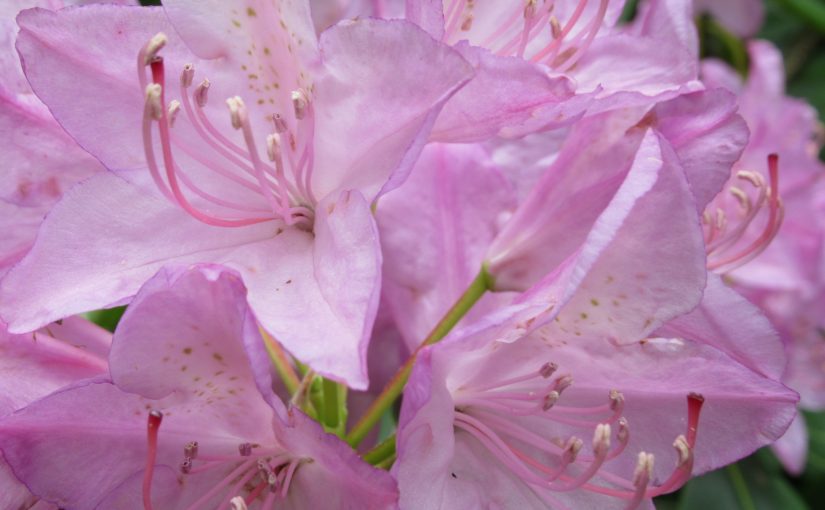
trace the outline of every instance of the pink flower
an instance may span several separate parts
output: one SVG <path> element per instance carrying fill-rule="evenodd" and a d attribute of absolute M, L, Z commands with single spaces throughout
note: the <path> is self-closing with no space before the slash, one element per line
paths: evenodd
<path fill-rule="evenodd" d="M 33 243 L 38 228 L 47 211 L 71 185 L 102 170 L 101 164 L 80 148 L 55 121 L 45 105 L 33 94 L 20 65 L 14 43 L 18 31 L 14 19 L 20 10 L 38 5 L 59 9 L 61 2 L 8 0 L 0 5 L 0 104 L 0 130 L 6 134 L 0 142 L 0 149 L 4 156 L 4 169 L 0 176 L 0 228 L 4 233 L 0 242 L 0 277 L 27 253 Z"/>
<path fill-rule="evenodd" d="M 825 181 L 825 168 L 817 158 L 822 141 L 815 111 L 806 102 L 785 96 L 783 59 L 776 48 L 766 41 L 752 41 L 749 46 L 751 73 L 744 84 L 735 72 L 720 62 L 708 61 L 703 64 L 703 78 L 709 85 L 725 87 L 738 93 L 741 112 L 752 133 L 748 146 L 733 168 L 724 192 L 714 199 L 706 213 L 706 232 L 714 237 L 709 243 L 709 248 L 722 251 L 713 268 L 724 273 L 735 289 L 762 308 L 782 335 L 788 351 L 789 364 L 783 380 L 801 394 L 800 406 L 811 409 L 825 409 L 822 391 L 825 384 L 821 330 L 825 325 L 820 317 L 825 295 L 825 264 Z M 800 420 L 774 448 L 789 471 L 799 473 L 804 468 L 807 446 L 804 423 Z M 767 161 L 771 153 L 779 155 L 769 174 Z M 725 257 L 734 259 L 731 265 L 719 264 Z M 737 251 L 745 256 L 736 258 Z"/>
<path fill-rule="evenodd" d="M 586 278 L 597 285 L 576 285 L 576 270 L 567 270 L 537 286 L 514 305 L 458 332 L 422 352 L 406 389 L 398 435 L 398 459 L 394 467 L 404 508 L 473 508 L 492 502 L 503 507 L 536 508 L 626 508 L 649 507 L 651 497 L 675 490 L 693 476 L 738 459 L 781 436 L 793 418 L 797 395 L 771 377 L 763 376 L 712 347 L 695 343 L 685 337 L 647 337 L 643 325 L 623 328 L 615 345 L 601 341 L 604 330 L 616 328 L 616 315 L 600 313 L 610 303 L 588 303 L 588 314 L 581 312 L 581 301 L 609 293 L 612 283 L 601 278 L 598 271 Z M 774 336 L 748 337 L 748 345 L 766 354 L 779 344 Z M 621 308 L 659 313 L 635 292 Z M 416 491 L 414 487 L 430 487 L 429 491 Z"/>
<path fill-rule="evenodd" d="M 753 36 L 760 29 L 764 16 L 764 3 L 760 0 L 727 0 L 722 2 L 713 0 L 694 0 L 694 9 L 699 15 L 706 12 L 711 15 L 722 25 L 736 35 L 742 37 Z"/>
<path fill-rule="evenodd" d="M 369 203 L 405 179 L 443 102 L 471 76 L 471 69 L 457 53 L 437 43 L 412 24 L 401 21 L 363 20 L 335 26 L 316 40 L 306 2 L 290 3 L 279 16 L 268 3 L 249 8 L 246 3 L 169 1 L 165 6 L 171 25 L 160 9 L 96 6 L 53 12 L 34 10 L 21 14 L 18 44 L 32 86 L 71 135 L 115 173 L 97 177 L 74 189 L 49 215 L 30 254 L 1 282 L 0 313 L 14 331 L 23 331 L 64 315 L 126 301 L 163 263 L 225 263 L 242 273 L 256 317 L 296 356 L 322 373 L 361 389 L 366 386 L 365 355 L 379 297 L 381 257 Z M 285 27 L 265 21 L 280 17 Z"/>
<path fill-rule="evenodd" d="M 0 447 L 13 470 L 33 493 L 60 506 L 81 509 L 134 507 L 138 501 L 150 501 L 149 508 L 180 509 L 228 508 L 231 499 L 241 497 L 250 509 L 343 507 L 392 508 L 397 495 L 390 475 L 364 464 L 346 444 L 322 431 L 321 426 L 295 409 L 287 409 L 272 392 L 268 362 L 255 318 L 246 302 L 244 286 L 238 274 L 218 267 L 198 266 L 188 270 L 164 270 L 144 285 L 124 315 L 113 342 L 110 358 L 111 383 L 104 379 L 89 381 L 51 395 L 0 421 Z"/>
<path fill-rule="evenodd" d="M 106 359 L 112 336 L 104 330 L 80 318 L 72 317 L 28 334 L 20 335 L 9 334 L 3 326 L 0 332 L 0 417 L 6 416 L 64 387 L 82 380 L 103 375 L 108 371 Z M 0 461 L 0 508 L 28 508 L 32 505 L 40 505 L 33 508 L 57 509 L 38 500 L 16 478 L 5 461 Z"/>
<path fill-rule="evenodd" d="M 455 46 L 477 69 L 477 76 L 447 104 L 434 129 L 432 138 L 439 141 L 480 141 L 497 134 L 513 137 L 543 129 L 567 125 L 585 113 L 593 114 L 610 109 L 648 103 L 698 88 L 698 43 L 691 17 L 691 6 L 688 0 L 672 0 L 651 3 L 630 26 L 616 25 L 624 2 L 605 0 L 571 0 L 548 2 L 469 2 L 462 0 L 408 0 L 406 16 L 438 38 Z"/>

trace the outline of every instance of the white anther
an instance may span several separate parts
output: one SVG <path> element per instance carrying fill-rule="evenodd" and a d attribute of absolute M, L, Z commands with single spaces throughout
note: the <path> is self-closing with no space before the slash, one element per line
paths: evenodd
<path fill-rule="evenodd" d="M 199 445 L 197 441 L 193 441 L 188 443 L 184 447 L 184 456 L 188 458 L 193 459 L 197 458 L 198 450 Z"/>
<path fill-rule="evenodd" d="M 180 464 L 180 469 L 181 473 L 185 474 L 189 474 L 191 472 L 192 466 L 192 459 L 189 457 L 185 457 L 183 461 Z"/>
<path fill-rule="evenodd" d="M 605 453 L 610 447 L 611 428 L 609 424 L 598 424 L 595 429 L 592 444 L 593 449 L 596 454 Z"/>
<path fill-rule="evenodd" d="M 161 32 L 153 36 L 147 43 L 144 49 L 144 65 L 149 65 L 157 57 L 158 53 L 166 44 L 168 40 L 165 34 Z"/>
<path fill-rule="evenodd" d="M 549 22 L 551 29 L 552 38 L 557 39 L 561 36 L 562 32 L 562 28 L 561 28 L 559 20 L 554 15 L 550 17 Z"/>
<path fill-rule="evenodd" d="M 288 129 L 286 122 L 280 114 L 273 114 L 270 118 L 273 123 L 274 127 L 276 133 L 281 134 L 287 131 Z"/>
<path fill-rule="evenodd" d="M 527 0 L 523 13 L 525 19 L 530 19 L 534 17 L 536 13 L 536 0 Z"/>
<path fill-rule="evenodd" d="M 280 160 L 282 155 L 281 148 L 281 144 L 280 137 L 277 133 L 273 133 L 268 135 L 266 139 L 267 149 L 267 154 L 270 160 L 274 162 Z"/>
<path fill-rule="evenodd" d="M 542 410 L 547 411 L 553 407 L 558 400 L 559 400 L 560 396 L 559 392 L 554 390 L 549 392 L 548 394 L 544 396 L 542 404 Z"/>
<path fill-rule="evenodd" d="M 556 363 L 548 362 L 541 366 L 539 370 L 539 375 L 546 379 L 552 376 L 554 372 L 558 369 L 558 365 Z"/>
<path fill-rule="evenodd" d="M 691 459 L 692 455 L 691 449 L 684 435 L 679 435 L 674 442 L 673 445 L 677 452 L 679 457 L 678 460 L 677 467 L 680 467 L 684 465 Z"/>
<path fill-rule="evenodd" d="M 555 385 L 555 390 L 560 393 L 573 384 L 573 377 L 568 374 L 560 377 L 556 380 Z"/>
<path fill-rule="evenodd" d="M 306 93 L 303 89 L 298 89 L 291 92 L 291 98 L 296 118 L 300 120 L 304 118 L 309 105 L 309 99 Z"/>
<path fill-rule="evenodd" d="M 626 418 L 621 417 L 618 422 L 619 428 L 617 432 L 617 439 L 622 443 L 626 443 L 629 437 L 629 426 L 628 422 Z"/>
<path fill-rule="evenodd" d="M 465 18 L 460 27 L 460 30 L 465 32 L 471 30 L 474 19 L 473 13 L 469 13 Z"/>
<path fill-rule="evenodd" d="M 210 87 L 210 83 L 208 79 L 204 79 L 198 86 L 194 94 L 194 98 L 198 106 L 202 107 L 206 106 L 208 99 L 208 91 Z"/>
<path fill-rule="evenodd" d="M 641 485 L 647 485 L 651 479 L 653 475 L 654 459 L 654 455 L 643 452 L 639 452 L 637 463 L 633 477 L 633 482 L 634 486 L 638 487 Z"/>
<path fill-rule="evenodd" d="M 570 437 L 565 445 L 564 450 L 562 455 L 565 462 L 570 463 L 574 462 L 578 454 L 583 447 L 583 443 L 578 437 L 573 436 Z"/>
<path fill-rule="evenodd" d="M 726 224 L 726 216 L 725 212 L 721 209 L 717 209 L 716 212 L 716 226 L 717 230 L 723 230 Z"/>
<path fill-rule="evenodd" d="M 245 120 L 246 112 L 246 108 L 242 99 L 237 95 L 226 100 L 226 103 L 229 108 L 232 126 L 236 129 L 240 129 L 242 127 Z"/>
<path fill-rule="evenodd" d="M 764 186 L 764 180 L 761 175 L 754 172 L 746 171 L 737 171 L 737 178 L 748 182 L 757 188 Z"/>
<path fill-rule="evenodd" d="M 623 406 L 624 402 L 624 397 L 622 393 L 615 389 L 610 391 L 609 397 L 610 399 L 610 410 L 615 411 Z"/>
<path fill-rule="evenodd" d="M 735 197 L 739 203 L 740 207 L 742 207 L 746 212 L 750 211 L 752 206 L 750 198 L 744 191 L 737 187 L 733 186 L 729 188 L 729 193 Z"/>
<path fill-rule="evenodd" d="M 177 100 L 172 100 L 169 105 L 167 111 L 168 119 L 170 127 L 172 127 L 181 108 L 181 103 Z"/>
<path fill-rule="evenodd" d="M 184 88 L 188 88 L 192 84 L 194 76 L 194 64 L 188 63 L 184 65 L 181 75 L 181 83 Z"/>
<path fill-rule="evenodd" d="M 146 86 L 146 104 L 149 109 L 150 116 L 156 120 L 160 120 L 163 115 L 163 107 L 161 100 L 162 88 L 160 84 L 153 83 Z"/>
<path fill-rule="evenodd" d="M 237 496 L 230 499 L 230 510 L 248 510 L 248 508 L 243 497 Z"/>

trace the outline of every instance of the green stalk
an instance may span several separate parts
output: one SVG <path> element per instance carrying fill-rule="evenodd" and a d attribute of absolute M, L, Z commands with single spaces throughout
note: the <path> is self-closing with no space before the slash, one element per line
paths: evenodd
<path fill-rule="evenodd" d="M 324 378 L 322 383 L 323 391 L 323 412 L 324 422 L 329 428 L 334 429 L 338 427 L 339 423 L 339 404 L 337 383 L 331 380 Z"/>
<path fill-rule="evenodd" d="M 493 285 L 492 279 L 484 266 L 465 291 L 415 351 L 399 369 L 379 396 L 372 403 L 366 412 L 347 435 L 346 440 L 352 447 L 356 447 L 380 419 L 382 415 L 395 401 L 401 393 L 410 375 L 417 355 L 420 350 L 443 339 L 461 319 Z"/>
<path fill-rule="evenodd" d="M 752 498 L 748 490 L 747 484 L 742 474 L 738 464 L 730 464 L 726 469 L 731 481 L 742 510 L 756 510 L 756 508 Z"/>
<path fill-rule="evenodd" d="M 821 33 L 825 34 L 825 6 L 817 0 L 777 0 L 777 2 L 787 10 L 793 13 L 803 21 Z"/>
<path fill-rule="evenodd" d="M 385 440 L 362 456 L 362 459 L 366 462 L 372 465 L 377 465 L 390 458 L 395 456 L 396 452 L 396 435 L 394 433 Z"/>
<path fill-rule="evenodd" d="M 290 395 L 294 395 L 300 385 L 300 380 L 291 365 L 286 354 L 275 339 L 270 336 L 263 328 L 259 328 L 262 336 L 264 340 L 264 344 L 278 374 Z"/>

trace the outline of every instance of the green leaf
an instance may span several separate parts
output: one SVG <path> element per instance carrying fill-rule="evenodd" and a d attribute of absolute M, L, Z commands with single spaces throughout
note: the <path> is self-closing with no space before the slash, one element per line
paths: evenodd
<path fill-rule="evenodd" d="M 770 452 L 760 453 L 731 466 L 706 474 L 691 481 L 683 490 L 678 510 L 808 510 L 808 506 L 782 472 L 778 470 L 775 462 L 770 459 Z"/>
<path fill-rule="evenodd" d="M 84 314 L 87 319 L 96 324 L 112 332 L 114 331 L 122 316 L 126 309 L 126 306 L 122 306 L 109 309 L 105 309 L 88 312 Z"/>

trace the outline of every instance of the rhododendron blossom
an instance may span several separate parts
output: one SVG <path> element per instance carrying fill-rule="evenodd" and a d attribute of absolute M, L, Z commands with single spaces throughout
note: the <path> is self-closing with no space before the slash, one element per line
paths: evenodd
<path fill-rule="evenodd" d="M 821 128 L 810 105 L 786 97 L 781 56 L 768 42 L 749 40 L 763 14 L 744 0 L 717 5 L 697 0 L 225 0 L 12 0 L 0 6 L 0 167 L 0 507 L 20 510 L 533 509 L 650 509 L 665 499 L 689 503 L 694 477 L 727 466 L 738 496 L 764 475 L 743 459 L 769 444 L 792 474 L 804 468 L 807 436 L 798 408 L 822 408 L 825 198 Z M 777 478 L 776 498 L 793 492 Z"/>

